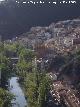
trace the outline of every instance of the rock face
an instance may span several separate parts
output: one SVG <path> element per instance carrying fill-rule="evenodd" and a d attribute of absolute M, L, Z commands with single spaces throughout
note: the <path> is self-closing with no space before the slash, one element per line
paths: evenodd
<path fill-rule="evenodd" d="M 69 6 L 61 5 L 62 6 L 57 5 L 55 6 L 47 4 L 41 5 L 37 5 L 35 6 L 31 4 L 31 5 L 20 4 L 16 4 L 15 0 L 7 0 L 1 4 L 0 5 L 0 33 L 5 39 L 14 37 L 19 34 L 21 34 L 27 31 L 29 31 L 30 28 L 34 26 L 46 26 L 53 22 L 55 22 L 59 20 L 71 19 L 76 17 L 80 16 L 79 10 L 77 7 L 76 9 L 77 5 L 78 4 L 74 5 L 67 5 Z M 65 26 L 67 26 L 70 22 L 71 21 L 65 22 L 66 21 L 62 22 L 66 24 Z M 57 22 L 56 27 L 58 26 L 61 27 L 62 25 L 58 23 Z M 57 32 L 55 31 L 59 29 L 55 29 L 54 33 L 55 32 Z M 51 24 L 50 28 L 52 26 Z M 73 24 L 72 22 L 71 25 Z M 44 0 L 46 1 L 48 0 Z"/>

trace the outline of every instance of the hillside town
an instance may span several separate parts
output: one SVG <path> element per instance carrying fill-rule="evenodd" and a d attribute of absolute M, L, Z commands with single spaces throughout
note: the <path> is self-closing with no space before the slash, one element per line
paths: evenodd
<path fill-rule="evenodd" d="M 28 68 L 28 73 L 30 73 L 30 70 L 31 72 L 34 66 L 34 71 L 40 71 L 37 73 L 41 73 L 42 74 L 37 74 L 35 75 L 40 75 L 44 74 L 44 71 L 47 71 L 46 75 L 49 76 L 52 82 L 52 84 L 50 87 L 50 96 L 48 100 L 48 104 L 47 107 L 54 107 L 53 105 L 53 101 L 56 105 L 56 107 L 80 107 L 80 93 L 79 88 L 80 84 L 79 80 L 80 76 L 78 75 L 79 71 L 79 64 L 78 60 L 79 57 L 77 52 L 79 51 L 80 47 L 80 20 L 79 18 L 77 19 L 62 21 L 60 21 L 56 23 L 53 23 L 46 27 L 42 27 L 38 26 L 36 27 L 32 27 L 29 32 L 26 32 L 21 35 L 17 36 L 16 37 L 16 38 L 9 39 L 4 41 L 3 45 L 6 47 L 12 45 L 12 48 L 14 50 L 15 50 L 15 47 L 14 49 L 15 44 L 19 44 L 22 46 L 20 48 L 23 47 L 26 49 L 30 50 L 30 49 L 35 53 L 35 57 L 33 60 L 33 57 L 28 59 L 24 54 L 25 59 L 21 56 L 19 56 L 15 53 L 20 50 L 18 50 L 20 45 L 16 45 L 18 48 L 16 48 L 16 50 L 17 51 L 12 51 L 8 50 L 8 55 L 6 52 L 6 56 L 10 58 L 10 59 L 13 63 L 13 67 L 15 70 L 16 63 L 18 63 L 23 64 L 18 67 L 21 69 L 17 71 L 22 77 L 23 74 L 24 80 L 26 74 L 24 66 L 27 63 L 24 63 L 24 61 L 30 60 L 32 64 L 32 66 L 31 68 Z M 19 55 L 21 55 L 24 53 L 25 53 L 25 51 L 21 51 L 24 52 Z M 76 87 L 76 83 L 78 83 L 78 84 Z M 21 66 L 22 66 L 24 67 L 22 69 Z M 21 60 L 19 59 L 22 58 Z M 0 77 L 1 79 L 1 75 Z M 23 60 L 23 63 L 22 62 Z"/>
<path fill-rule="evenodd" d="M 80 40 L 80 19 L 74 19 L 75 20 L 58 21 L 60 22 L 50 24 L 48 27 L 39 27 L 41 26 L 36 27 L 32 27 L 29 32 L 24 33 L 21 35 L 20 36 L 20 37 L 13 38 L 12 40 L 7 40 L 4 42 L 13 42 L 17 41 L 21 44 L 28 48 L 30 48 L 34 50 L 35 48 L 36 50 L 38 46 L 42 46 L 42 45 L 46 48 L 50 50 L 60 54 L 61 53 L 67 52 L 70 51 L 77 50 L 79 48 Z"/>

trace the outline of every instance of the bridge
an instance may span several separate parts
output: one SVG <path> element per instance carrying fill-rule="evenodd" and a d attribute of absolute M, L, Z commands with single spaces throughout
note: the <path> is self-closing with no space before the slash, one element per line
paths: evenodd
<path fill-rule="evenodd" d="M 11 60 L 12 64 L 16 64 L 18 62 L 19 58 L 20 57 L 10 57 L 12 58 L 7 58 Z"/>
<path fill-rule="evenodd" d="M 18 60 L 20 58 L 18 57 L 13 57 L 9 59 L 13 60 Z"/>

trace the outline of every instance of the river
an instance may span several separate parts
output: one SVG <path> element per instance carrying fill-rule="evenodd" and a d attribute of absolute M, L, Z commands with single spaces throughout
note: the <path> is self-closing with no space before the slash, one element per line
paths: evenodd
<path fill-rule="evenodd" d="M 17 99 L 13 100 L 12 99 L 12 103 L 14 103 L 12 107 L 27 107 L 27 104 L 24 93 L 21 87 L 20 86 L 19 82 L 18 84 L 18 79 L 20 78 L 17 77 L 11 77 L 9 80 L 9 87 L 8 87 L 10 92 L 15 95 L 15 98 Z"/>
<path fill-rule="evenodd" d="M 27 107 L 27 101 L 26 101 L 24 93 L 18 81 L 19 78 L 17 76 L 13 77 L 12 75 L 12 77 L 8 79 L 8 84 L 9 82 L 8 87 L 9 91 L 14 95 L 15 95 L 15 100 L 12 100 L 11 104 L 12 103 L 13 104 L 12 107 Z M 67 106 L 62 106 L 63 104 L 60 106 L 61 105 L 57 105 L 53 103 L 52 106 L 48 106 L 51 107 L 65 107 Z"/>

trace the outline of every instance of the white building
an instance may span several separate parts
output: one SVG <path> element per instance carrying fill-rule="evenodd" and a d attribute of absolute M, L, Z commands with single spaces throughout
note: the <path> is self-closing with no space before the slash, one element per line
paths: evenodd
<path fill-rule="evenodd" d="M 64 45 L 68 47 L 72 45 L 72 42 L 73 38 L 69 37 L 65 37 L 64 40 Z"/>

